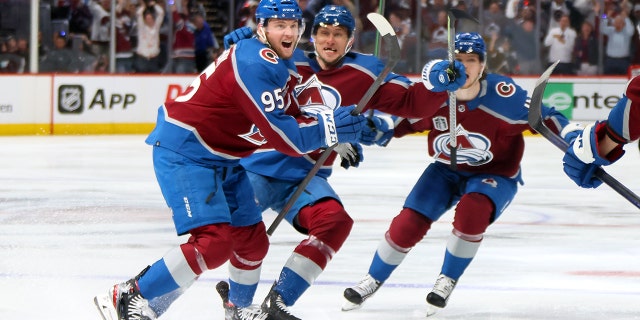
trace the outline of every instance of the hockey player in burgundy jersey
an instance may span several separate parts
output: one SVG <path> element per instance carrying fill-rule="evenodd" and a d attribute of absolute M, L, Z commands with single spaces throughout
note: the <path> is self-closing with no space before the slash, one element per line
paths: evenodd
<path fill-rule="evenodd" d="M 464 64 L 467 77 L 466 83 L 455 92 L 457 99 L 456 111 L 457 123 L 454 129 L 449 127 L 449 107 L 431 107 L 431 115 L 416 121 L 404 121 L 395 128 L 395 135 L 399 136 L 411 132 L 428 130 L 428 151 L 435 161 L 429 164 L 406 199 L 402 210 L 392 221 L 376 250 L 366 276 L 357 284 L 344 291 L 345 303 L 342 310 L 347 311 L 361 307 L 364 301 L 372 296 L 400 264 L 412 248 L 426 235 L 432 224 L 451 208 L 455 209 L 453 228 L 446 245 L 443 264 L 432 291 L 427 295 L 428 315 L 445 306 L 456 284 L 475 256 L 487 228 L 500 217 L 515 195 L 521 178 L 520 164 L 524 148 L 523 132 L 530 129 L 527 121 L 529 99 L 526 92 L 509 78 L 501 75 L 484 73 L 486 54 L 485 41 L 478 33 L 462 33 L 455 36 L 455 59 Z M 546 124 L 557 133 L 568 123 L 566 118 L 552 108 L 543 106 L 543 115 Z M 450 168 L 450 130 L 455 130 L 458 144 L 457 157 L 457 171 Z M 431 74 L 440 66 L 433 60 L 427 64 L 422 75 L 423 80 L 429 87 L 435 78 Z"/>
<path fill-rule="evenodd" d="M 263 308 L 273 319 L 284 320 L 298 319 L 288 310 L 313 283 L 341 247 L 350 232 L 353 221 L 345 210 L 338 196 L 329 184 L 327 180 L 337 153 L 333 153 L 313 178 L 284 218 L 299 231 L 307 236 L 293 251 L 263 304 Z M 342 6 L 330 5 L 322 8 L 315 17 L 312 29 L 314 52 L 296 51 L 294 57 L 298 71 L 303 78 L 300 84 L 294 88 L 297 98 L 303 109 L 332 108 L 358 103 L 384 66 L 382 61 L 370 55 L 349 52 L 354 40 L 355 21 L 348 9 Z M 318 150 L 303 157 L 292 157 L 276 150 L 264 150 L 240 161 L 246 168 L 262 209 L 271 209 L 280 212 L 303 179 L 312 168 L 322 151 Z M 425 115 L 424 110 L 440 107 L 448 97 L 444 91 L 448 88 L 454 89 L 465 82 L 463 78 L 451 83 L 439 84 L 439 92 L 431 92 L 421 83 L 412 83 L 406 77 L 391 73 L 374 96 L 368 106 L 399 115 L 416 117 Z M 362 159 L 362 148 L 356 144 L 342 144 L 335 149 L 343 156 L 345 167 L 356 166 Z M 393 128 L 391 117 L 375 117 L 372 121 L 386 124 Z M 373 133 L 372 138 L 382 138 Z"/>
<path fill-rule="evenodd" d="M 151 308 L 148 301 L 185 290 L 206 270 L 216 268 L 229 261 L 234 301 L 226 307 L 226 319 L 268 319 L 268 315 L 250 306 L 259 280 L 261 263 L 267 252 L 269 244 L 260 209 L 255 203 L 253 189 L 239 160 L 266 144 L 291 156 L 298 156 L 338 142 L 356 142 L 366 119 L 362 116 L 351 116 L 354 106 L 301 114 L 292 91 L 299 81 L 291 57 L 302 32 L 302 12 L 295 0 L 261 0 L 256 12 L 258 38 L 245 41 L 226 51 L 194 80 L 184 94 L 160 106 L 156 126 L 145 142 L 153 146 L 153 160 L 156 176 L 166 202 L 171 209 L 177 235 L 190 235 L 187 242 L 173 249 L 132 279 L 113 286 L 106 296 L 97 296 L 95 302 L 105 320 L 156 319 L 161 310 Z"/>
<path fill-rule="evenodd" d="M 629 81 L 622 97 L 610 112 L 607 120 L 587 125 L 584 129 L 580 128 L 573 131 L 563 130 L 563 138 L 570 144 L 563 159 L 565 173 L 578 185 L 585 188 L 596 188 L 603 182 L 593 176 L 596 169 L 604 165 L 609 165 L 619 159 L 624 154 L 623 145 L 640 138 L 640 77 L 636 76 Z"/>

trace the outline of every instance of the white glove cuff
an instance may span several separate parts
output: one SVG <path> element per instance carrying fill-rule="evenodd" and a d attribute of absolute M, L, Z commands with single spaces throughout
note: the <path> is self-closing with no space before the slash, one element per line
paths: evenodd
<path fill-rule="evenodd" d="M 584 163 L 588 164 L 593 163 L 596 159 L 594 156 L 592 147 L 591 143 L 593 139 L 591 137 L 591 129 L 594 125 L 593 123 L 586 126 L 582 132 L 582 134 L 577 137 L 571 146 L 575 155 L 578 159 Z"/>
<path fill-rule="evenodd" d="M 337 131 L 334 118 L 333 110 L 320 110 L 316 115 L 320 123 L 324 128 L 324 133 L 325 141 L 327 146 L 332 146 L 338 142 L 338 138 Z"/>
<path fill-rule="evenodd" d="M 563 139 L 565 139 L 567 134 L 574 131 L 580 131 L 584 130 L 584 128 L 581 124 L 577 123 L 569 123 L 569 124 L 565 126 L 562 130 L 560 134 Z"/>
<path fill-rule="evenodd" d="M 429 76 L 432 69 L 435 64 L 443 60 L 441 59 L 430 60 L 423 68 L 422 73 L 422 82 L 427 89 L 429 90 L 433 90 L 434 88 L 429 79 Z"/>

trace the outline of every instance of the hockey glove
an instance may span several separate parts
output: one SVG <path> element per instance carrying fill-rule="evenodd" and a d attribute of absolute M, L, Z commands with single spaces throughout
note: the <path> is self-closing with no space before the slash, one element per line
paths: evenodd
<path fill-rule="evenodd" d="M 364 159 L 362 146 L 358 143 L 339 143 L 334 150 L 340 155 L 341 159 L 341 165 L 344 169 L 348 169 L 351 167 L 358 167 L 360 162 L 362 162 Z"/>
<path fill-rule="evenodd" d="M 618 147 L 612 151 L 605 157 L 600 156 L 598 152 L 598 141 L 606 132 L 606 123 L 600 122 L 586 126 L 583 130 L 574 130 L 567 132 L 563 129 L 563 138 L 569 143 L 569 147 L 565 153 L 563 160 L 563 171 L 579 186 L 585 188 L 597 188 L 603 182 L 593 175 L 598 168 L 604 165 L 608 165 L 618 160 L 624 153 L 622 147 Z"/>
<path fill-rule="evenodd" d="M 231 47 L 231 45 L 235 44 L 239 41 L 245 39 L 249 39 L 253 36 L 253 32 L 251 28 L 247 26 L 239 28 L 238 28 L 225 35 L 223 38 L 224 48 L 225 50 Z"/>
<path fill-rule="evenodd" d="M 366 125 L 366 120 L 365 116 L 361 114 L 357 115 L 352 115 L 352 113 L 355 109 L 355 105 L 350 106 L 343 106 L 339 107 L 334 110 L 334 115 L 336 130 L 338 137 L 338 142 L 352 142 L 357 143 L 362 130 Z"/>
<path fill-rule="evenodd" d="M 363 127 L 360 138 L 360 142 L 365 145 L 369 146 L 374 144 L 374 143 L 380 146 L 386 146 L 390 141 L 393 136 L 394 132 L 394 124 L 393 119 L 389 116 L 375 115 L 367 119 L 367 124 L 369 125 Z"/>
<path fill-rule="evenodd" d="M 454 61 L 453 69 L 452 70 L 450 62 L 438 59 L 429 62 L 425 65 L 422 71 L 422 82 L 428 90 L 435 92 L 450 91 L 454 91 L 463 86 L 466 80 L 465 66 L 459 61 Z"/>

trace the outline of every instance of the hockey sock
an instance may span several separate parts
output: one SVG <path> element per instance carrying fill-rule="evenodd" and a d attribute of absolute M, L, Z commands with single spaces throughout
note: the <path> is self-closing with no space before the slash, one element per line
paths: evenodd
<path fill-rule="evenodd" d="M 491 221 L 494 209 L 493 204 L 489 198 L 484 195 L 477 193 L 470 193 L 462 196 L 457 206 L 453 224 L 454 228 L 448 240 L 443 264 L 441 273 L 455 280 L 459 279 L 474 258 L 480 246 L 483 235 Z"/>
<path fill-rule="evenodd" d="M 266 255 L 268 250 L 269 240 L 266 234 L 266 229 L 262 221 L 254 225 L 242 227 L 236 227 L 232 228 L 233 252 L 229 260 L 229 301 L 239 307 L 247 307 L 252 303 L 260 277 L 262 261 Z"/>
<path fill-rule="evenodd" d="M 404 208 L 399 215 L 394 218 L 389 229 L 385 235 L 385 239 L 381 241 L 377 249 L 369 269 L 369 274 L 375 279 L 383 283 L 404 259 L 413 246 L 425 236 L 431 225 L 432 221 L 421 214 L 409 208 Z"/>

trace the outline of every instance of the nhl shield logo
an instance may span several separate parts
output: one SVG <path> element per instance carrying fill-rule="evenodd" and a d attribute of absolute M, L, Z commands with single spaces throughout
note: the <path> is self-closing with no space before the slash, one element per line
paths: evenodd
<path fill-rule="evenodd" d="M 432 117 L 432 122 L 435 129 L 439 131 L 447 131 L 448 129 L 448 123 L 446 118 L 442 116 L 437 116 L 433 118 Z"/>
<path fill-rule="evenodd" d="M 58 90 L 58 110 L 60 113 L 67 114 L 73 113 L 78 114 L 83 112 L 83 87 L 79 85 L 61 85 Z"/>

